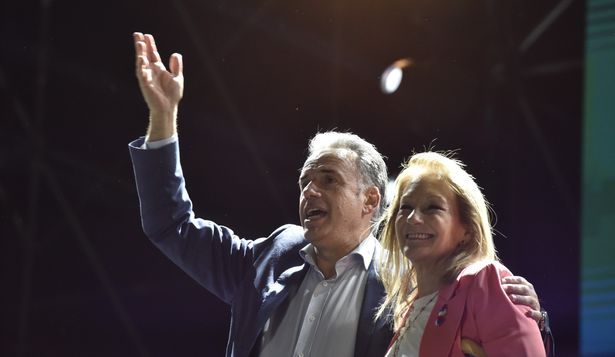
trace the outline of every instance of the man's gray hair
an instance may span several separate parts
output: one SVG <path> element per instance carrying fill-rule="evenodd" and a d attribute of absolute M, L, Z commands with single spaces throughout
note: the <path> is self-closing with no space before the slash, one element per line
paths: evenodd
<path fill-rule="evenodd" d="M 308 157 L 323 150 L 332 149 L 345 149 L 356 153 L 356 163 L 361 175 L 361 180 L 364 185 L 372 186 L 376 186 L 380 192 L 381 198 L 379 206 L 372 219 L 372 222 L 376 222 L 384 211 L 386 207 L 385 193 L 388 181 L 387 168 L 383 157 L 378 151 L 374 145 L 354 134 L 346 132 L 327 131 L 329 132 L 318 133 L 310 140 L 309 147 Z"/>

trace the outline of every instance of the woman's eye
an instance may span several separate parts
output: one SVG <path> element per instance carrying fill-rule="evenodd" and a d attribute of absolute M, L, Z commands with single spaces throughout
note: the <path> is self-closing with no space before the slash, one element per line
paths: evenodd
<path fill-rule="evenodd" d="M 413 209 L 412 206 L 406 204 L 402 204 L 401 206 L 400 204 L 399 211 L 409 210 L 412 210 Z"/>
<path fill-rule="evenodd" d="M 434 204 L 428 206 L 429 211 L 430 210 L 443 210 L 443 208 L 442 207 L 438 205 L 432 205 Z"/>

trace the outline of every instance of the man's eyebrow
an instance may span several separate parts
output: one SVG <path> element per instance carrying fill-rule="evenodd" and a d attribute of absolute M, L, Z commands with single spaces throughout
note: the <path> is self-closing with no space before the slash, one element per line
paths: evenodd
<path fill-rule="evenodd" d="M 308 166 L 303 168 L 301 173 L 300 176 L 302 176 L 306 173 L 308 172 L 327 173 L 336 173 L 339 171 L 335 169 L 321 164 L 322 165 L 314 166 Z"/>
<path fill-rule="evenodd" d="M 319 173 L 332 174 L 339 176 L 339 175 L 338 171 L 332 168 L 326 167 L 309 167 L 311 168 L 303 169 L 299 177 L 298 182 L 299 184 L 303 183 L 301 181 L 305 179 L 309 172 Z"/>
<path fill-rule="evenodd" d="M 337 171 L 333 169 L 326 167 L 322 168 L 318 168 L 317 171 L 319 172 L 326 173 L 330 173 L 337 174 Z"/>

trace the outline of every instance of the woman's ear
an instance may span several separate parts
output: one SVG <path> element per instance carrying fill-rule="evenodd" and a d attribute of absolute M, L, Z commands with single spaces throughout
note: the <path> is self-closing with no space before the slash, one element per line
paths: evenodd
<path fill-rule="evenodd" d="M 473 240 L 474 236 L 474 231 L 466 227 L 464 227 L 465 232 L 462 241 L 463 239 L 464 243 L 467 243 Z"/>
<path fill-rule="evenodd" d="M 365 191 L 365 196 L 363 208 L 363 214 L 369 214 L 375 212 L 379 206 L 382 198 L 378 188 L 375 186 L 369 186 Z"/>
<path fill-rule="evenodd" d="M 469 243 L 472 242 L 473 238 L 473 233 L 470 229 L 469 231 L 464 225 L 464 233 L 457 245 L 458 248 L 460 248 Z"/>

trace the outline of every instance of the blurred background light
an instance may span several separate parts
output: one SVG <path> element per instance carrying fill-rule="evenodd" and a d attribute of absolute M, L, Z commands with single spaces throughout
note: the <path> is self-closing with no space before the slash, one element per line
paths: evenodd
<path fill-rule="evenodd" d="M 399 87 L 403 78 L 403 71 L 414 63 L 411 58 L 404 58 L 396 61 L 388 67 L 386 68 L 381 77 L 380 86 L 381 84 L 381 90 L 386 94 L 391 94 L 395 92 Z"/>

